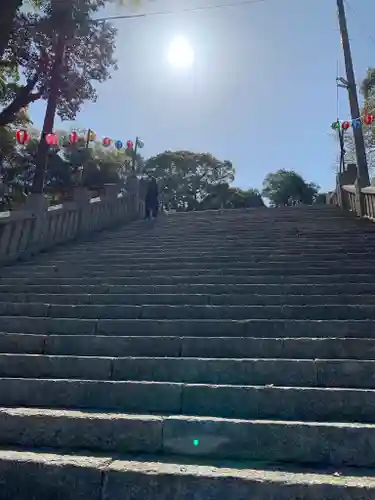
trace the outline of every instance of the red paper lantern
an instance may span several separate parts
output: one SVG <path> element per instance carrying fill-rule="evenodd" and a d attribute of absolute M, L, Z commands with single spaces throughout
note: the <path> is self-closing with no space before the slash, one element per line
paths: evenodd
<path fill-rule="evenodd" d="M 79 138 L 78 133 L 75 131 L 73 131 L 69 136 L 69 140 L 71 144 L 76 144 L 78 142 Z"/>
<path fill-rule="evenodd" d="M 350 125 L 351 124 L 347 121 L 344 121 L 341 126 L 343 130 L 345 130 L 349 129 Z"/>
<path fill-rule="evenodd" d="M 103 146 L 107 147 L 111 145 L 111 139 L 107 137 L 106 136 L 103 140 Z"/>
<path fill-rule="evenodd" d="M 130 140 L 128 140 L 126 144 L 128 150 L 129 149 L 133 149 L 133 142 Z"/>
<path fill-rule="evenodd" d="M 21 129 L 16 131 L 16 139 L 18 143 L 24 145 L 29 141 L 31 137 L 30 133 L 23 129 Z"/>
<path fill-rule="evenodd" d="M 370 114 L 366 114 L 363 119 L 363 120 L 366 125 L 370 125 L 372 124 L 374 120 L 374 116 Z"/>
<path fill-rule="evenodd" d="M 50 146 L 54 146 L 58 145 L 58 139 L 56 134 L 52 133 L 51 134 L 47 134 L 45 139 L 47 144 Z"/>

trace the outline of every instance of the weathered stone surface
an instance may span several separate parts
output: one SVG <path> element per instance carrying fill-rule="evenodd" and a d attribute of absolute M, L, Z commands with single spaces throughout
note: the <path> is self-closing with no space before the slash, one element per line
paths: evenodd
<path fill-rule="evenodd" d="M 160 417 L 144 416 L 140 417 L 113 413 L 88 413 L 68 410 L 24 409 L 0 409 L 0 445 L 22 446 L 28 448 L 35 447 L 45 447 L 57 449 L 70 450 L 112 451 L 122 453 L 136 452 L 149 453 L 156 453 L 162 450 L 162 434 L 163 422 Z"/>
<path fill-rule="evenodd" d="M 198 415 L 208 415 L 232 418 L 255 419 L 259 418 L 274 419 L 339 422 L 346 421 L 353 421 L 375 423 L 375 391 L 369 390 L 306 388 L 262 386 L 230 386 L 198 385 L 190 384 L 183 387 L 183 414 Z"/>
<path fill-rule="evenodd" d="M 46 336 L 42 335 L 23 334 L 9 333 L 0 333 L 0 353 L 28 353 L 39 354 L 43 353 Z"/>
<path fill-rule="evenodd" d="M 296 470 L 289 472 L 271 466 L 267 469 L 253 468 L 248 464 L 242 464 L 240 469 L 235 469 L 235 464 L 225 463 L 220 466 L 210 465 L 194 465 L 188 462 L 172 463 L 145 461 L 141 462 L 131 461 L 115 461 L 109 466 L 104 491 L 105 500 L 122 500 L 126 494 L 127 500 L 152 499 L 169 500 L 173 498 L 184 500 L 224 500 L 232 497 L 238 500 L 249 500 L 249 493 L 258 500 L 356 500 L 371 499 L 375 497 L 373 477 L 350 477 L 350 473 L 336 476 L 333 471 L 329 473 L 312 473 Z"/>
<path fill-rule="evenodd" d="M 112 369 L 112 359 L 110 358 L 67 356 L 51 356 L 36 354 L 0 354 L 0 377 L 7 377 L 44 378 L 60 378 L 106 380 L 111 377 Z"/>
<path fill-rule="evenodd" d="M 8 379 L 0 378 L 0 401 L 3 406 L 18 406 L 87 409 L 93 408 L 117 411 L 147 413 L 177 413 L 181 411 L 181 385 L 172 383 L 130 382 L 124 381 L 120 382 L 100 381 L 28 379 Z"/>
<path fill-rule="evenodd" d="M 174 358 L 118 358 L 113 360 L 113 378 L 125 380 L 145 380 L 172 381 L 190 383 L 247 385 L 262 385 L 272 383 L 284 386 L 292 386 L 297 384 L 305 386 L 317 386 L 317 372 L 315 362 L 306 360 L 278 360 L 244 359 Z"/>
<path fill-rule="evenodd" d="M 107 356 L 179 356 L 181 341 L 179 337 L 123 337 L 121 336 L 113 337 L 101 335 L 50 335 L 46 337 L 44 350 L 45 354 L 74 355 Z M 0 347 L 1 345 L 1 335 L 0 337 Z"/>
<path fill-rule="evenodd" d="M 80 457 L 62 456 L 49 453 L 21 452 L 0 450 L 0 500 L 28 500 L 32 499 L 45 500 L 53 499 L 58 500 L 102 500 L 101 492 L 103 476 L 102 469 L 110 462 L 110 458 Z"/>

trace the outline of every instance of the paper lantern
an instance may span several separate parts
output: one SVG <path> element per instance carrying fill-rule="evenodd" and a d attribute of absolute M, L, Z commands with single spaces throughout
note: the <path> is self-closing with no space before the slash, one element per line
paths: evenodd
<path fill-rule="evenodd" d="M 103 140 L 103 146 L 105 147 L 109 147 L 111 144 L 111 139 L 107 137 L 106 136 Z"/>
<path fill-rule="evenodd" d="M 90 129 L 89 129 L 87 137 L 87 140 L 90 142 L 95 141 L 96 137 L 96 135 L 94 131 Z"/>
<path fill-rule="evenodd" d="M 46 142 L 49 146 L 54 146 L 58 145 L 58 139 L 56 134 L 52 133 L 48 134 L 47 134 L 45 138 Z"/>
<path fill-rule="evenodd" d="M 74 131 L 69 135 L 69 142 L 72 144 L 76 144 L 78 142 L 79 138 L 78 133 Z"/>
<path fill-rule="evenodd" d="M 372 124 L 374 120 L 374 116 L 370 114 L 366 114 L 363 118 L 363 120 L 366 125 L 370 125 Z"/>
<path fill-rule="evenodd" d="M 341 126 L 342 129 L 345 130 L 349 129 L 350 125 L 351 124 L 347 121 L 344 121 Z"/>
<path fill-rule="evenodd" d="M 133 145 L 134 145 L 132 141 L 130 140 L 128 140 L 126 144 L 128 150 L 129 149 L 133 149 Z"/>
<path fill-rule="evenodd" d="M 144 143 L 141 139 L 137 139 L 137 144 L 139 148 L 143 148 L 144 147 Z"/>
<path fill-rule="evenodd" d="M 123 144 L 121 140 L 117 140 L 114 145 L 115 145 L 115 148 L 119 150 L 120 149 L 123 147 Z"/>
<path fill-rule="evenodd" d="M 16 131 L 16 141 L 20 144 L 24 145 L 31 139 L 31 135 L 30 134 L 27 130 L 21 129 Z"/>
<path fill-rule="evenodd" d="M 359 118 L 352 120 L 352 127 L 355 128 L 361 128 L 362 124 L 361 119 Z"/>
<path fill-rule="evenodd" d="M 331 126 L 332 129 L 335 130 L 339 129 L 340 127 L 339 123 L 336 121 L 332 123 Z"/>

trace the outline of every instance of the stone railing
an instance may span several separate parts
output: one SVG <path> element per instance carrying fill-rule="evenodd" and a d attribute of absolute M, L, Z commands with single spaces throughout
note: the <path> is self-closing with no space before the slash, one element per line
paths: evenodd
<path fill-rule="evenodd" d="M 40 195 L 25 205 L 25 209 L 1 214 L 0 219 L 0 265 L 20 259 L 26 259 L 32 255 L 47 250 L 56 245 L 70 241 L 96 231 L 135 220 L 143 216 L 144 207 L 139 195 L 138 185 L 133 183 L 128 191 L 119 195 L 116 186 L 110 185 L 106 186 L 105 194 L 99 198 L 90 198 L 89 192 L 81 187 L 76 189 L 74 201 L 48 207 L 45 198 Z"/>
<path fill-rule="evenodd" d="M 375 187 L 371 186 L 364 187 L 360 187 L 357 180 L 357 174 L 356 165 L 351 164 L 346 167 L 345 172 L 337 174 L 336 190 L 329 195 L 329 203 L 336 205 L 355 214 L 360 217 L 366 218 L 371 220 L 375 220 Z"/>

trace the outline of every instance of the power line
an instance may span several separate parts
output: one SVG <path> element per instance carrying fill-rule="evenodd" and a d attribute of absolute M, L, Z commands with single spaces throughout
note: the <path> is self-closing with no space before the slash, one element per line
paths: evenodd
<path fill-rule="evenodd" d="M 359 25 L 366 34 L 371 43 L 375 44 L 375 38 L 371 36 L 369 27 L 364 24 L 359 18 L 359 16 L 357 12 L 356 12 L 348 1 L 349 0 L 344 0 L 345 4 L 350 12 L 352 13 L 353 17 L 355 17 Z"/>
<path fill-rule="evenodd" d="M 236 7 L 241 6 L 255 4 L 260 3 L 264 3 L 271 0 L 241 0 L 233 2 L 217 5 L 211 5 L 203 7 L 182 9 L 177 11 L 173 10 L 146 13 L 140 14 L 126 15 L 110 16 L 102 18 L 95 19 L 92 21 L 108 21 L 126 19 L 139 18 L 150 17 L 175 14 L 191 12 L 195 12 L 226 8 Z"/>

